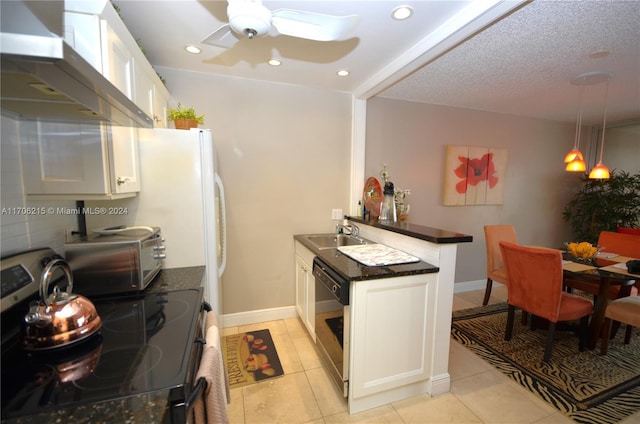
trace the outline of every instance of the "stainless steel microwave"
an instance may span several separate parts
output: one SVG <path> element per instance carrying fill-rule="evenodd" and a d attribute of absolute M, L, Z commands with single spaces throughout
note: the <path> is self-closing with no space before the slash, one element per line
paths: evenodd
<path fill-rule="evenodd" d="M 161 269 L 165 255 L 164 240 L 159 227 L 134 227 L 129 229 L 125 227 L 115 231 L 107 231 L 86 236 L 65 245 L 65 256 L 72 269 L 73 279 L 73 292 L 86 295 L 100 295 L 142 291 L 148 286 Z"/>

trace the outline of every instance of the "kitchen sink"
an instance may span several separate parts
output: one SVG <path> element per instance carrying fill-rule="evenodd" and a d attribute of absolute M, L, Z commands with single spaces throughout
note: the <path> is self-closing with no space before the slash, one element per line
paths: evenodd
<path fill-rule="evenodd" d="M 333 234 L 328 234 L 324 235 L 312 235 L 306 236 L 306 239 L 318 249 L 321 250 L 336 248 L 342 246 L 346 246 L 366 244 L 370 244 L 371 242 L 367 240 L 353 237 L 348 235 L 340 234 L 337 235 Z"/>

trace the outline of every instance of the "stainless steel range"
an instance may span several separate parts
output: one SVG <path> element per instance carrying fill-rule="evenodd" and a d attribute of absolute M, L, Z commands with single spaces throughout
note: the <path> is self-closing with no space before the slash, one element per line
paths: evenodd
<path fill-rule="evenodd" d="M 2 260 L 2 300 L 16 298 L 17 302 L 2 312 L 2 374 L 1 383 L 2 421 L 64 409 L 132 398 L 137 395 L 157 393 L 167 401 L 167 410 L 163 423 L 188 423 L 188 409 L 191 399 L 197 394 L 193 386 L 202 351 L 202 327 L 203 291 L 198 289 L 143 293 L 94 300 L 95 307 L 102 320 L 102 329 L 82 342 L 64 347 L 34 352 L 25 351 L 21 345 L 21 333 L 22 321 L 35 294 L 27 295 L 24 287 L 35 287 L 44 264 L 56 255 L 51 249 L 40 249 Z"/>

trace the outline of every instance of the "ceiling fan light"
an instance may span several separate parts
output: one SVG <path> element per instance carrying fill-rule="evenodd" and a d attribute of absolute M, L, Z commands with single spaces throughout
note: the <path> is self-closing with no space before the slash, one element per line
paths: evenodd
<path fill-rule="evenodd" d="M 607 167 L 601 163 L 598 163 L 591 171 L 589 175 L 589 179 L 609 179 L 610 177 L 610 173 L 608 167 Z"/>
<path fill-rule="evenodd" d="M 565 163 L 569 163 L 573 161 L 578 158 L 583 161 L 584 161 L 584 159 L 583 155 L 579 150 L 574 148 L 566 155 L 564 161 Z"/>
<path fill-rule="evenodd" d="M 238 34 L 246 35 L 250 38 L 258 37 L 262 37 L 268 34 L 271 30 L 272 18 L 271 12 L 265 7 L 258 3 L 248 2 L 241 2 L 237 3 L 230 3 L 227 9 L 229 20 L 229 24 L 232 30 Z"/>
<path fill-rule="evenodd" d="M 567 164 L 565 170 L 571 172 L 582 172 L 586 171 L 586 165 L 583 159 L 581 158 L 576 157 L 571 161 Z"/>

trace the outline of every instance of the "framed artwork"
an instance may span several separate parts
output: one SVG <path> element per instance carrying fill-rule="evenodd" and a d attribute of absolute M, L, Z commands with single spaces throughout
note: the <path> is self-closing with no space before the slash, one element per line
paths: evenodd
<path fill-rule="evenodd" d="M 481 147 L 448 145 L 446 148 L 443 205 L 503 205 L 507 159 L 507 149 Z"/>

